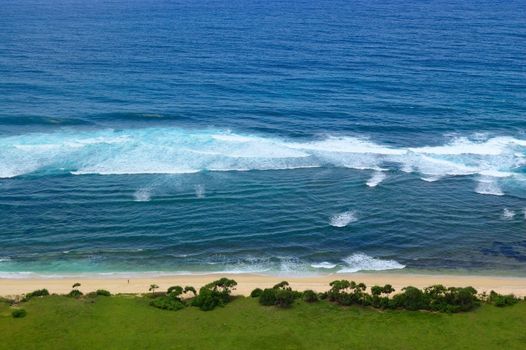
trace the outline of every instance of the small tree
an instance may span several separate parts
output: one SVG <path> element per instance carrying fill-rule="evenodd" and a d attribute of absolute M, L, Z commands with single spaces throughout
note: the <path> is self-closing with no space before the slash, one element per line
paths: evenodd
<path fill-rule="evenodd" d="M 196 294 L 197 296 L 197 292 L 196 289 L 192 286 L 186 286 L 183 291 L 184 294 L 185 292 L 185 294 L 189 292 L 191 292 L 195 298 Z"/>
<path fill-rule="evenodd" d="M 388 295 L 394 292 L 396 290 L 389 284 L 385 284 L 387 285 L 384 285 L 382 293 Z"/>
<path fill-rule="evenodd" d="M 177 297 L 183 293 L 183 288 L 180 286 L 172 286 L 167 289 L 167 295 L 174 297 Z"/>
<path fill-rule="evenodd" d="M 288 282 L 287 281 L 283 281 L 273 286 L 273 289 L 282 289 L 291 290 L 291 287 L 290 287 Z"/>
<path fill-rule="evenodd" d="M 376 297 L 379 297 L 383 292 L 383 287 L 381 287 L 377 285 L 371 287 L 371 294 Z"/>
<path fill-rule="evenodd" d="M 81 286 L 81 284 L 77 282 L 73 284 L 72 288 L 73 288 L 68 295 L 68 296 L 77 298 L 83 295 L 83 293 L 77 288 Z"/>
<path fill-rule="evenodd" d="M 212 282 L 200 288 L 199 293 L 192 301 L 192 305 L 198 307 L 204 311 L 208 311 L 213 309 L 218 306 L 223 306 L 230 301 L 230 296 L 231 292 L 238 283 L 234 280 L 226 278 L 222 278 Z M 196 292 L 192 288 L 187 290 L 189 291 Z"/>
<path fill-rule="evenodd" d="M 155 284 L 151 284 L 149 290 L 151 292 L 153 293 L 151 294 L 155 294 L 155 290 L 159 288 L 159 286 Z"/>

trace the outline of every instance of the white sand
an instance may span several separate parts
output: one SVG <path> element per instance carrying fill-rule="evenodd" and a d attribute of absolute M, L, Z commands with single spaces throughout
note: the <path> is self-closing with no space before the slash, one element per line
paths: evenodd
<path fill-rule="evenodd" d="M 293 288 L 299 290 L 312 289 L 316 291 L 324 291 L 328 289 L 331 281 L 338 279 L 346 279 L 364 283 L 369 287 L 376 284 L 383 285 L 389 283 L 398 291 L 403 287 L 410 285 L 421 288 L 435 284 L 440 284 L 459 287 L 472 286 L 480 292 L 494 290 L 500 293 L 512 293 L 518 296 L 526 296 L 526 278 L 512 277 L 479 276 L 438 275 L 410 274 L 354 273 L 304 277 L 291 277 L 249 274 L 223 275 L 239 282 L 234 294 L 247 295 L 255 288 L 262 288 L 269 287 L 283 280 L 287 280 Z M 46 288 L 52 293 L 68 293 L 75 282 L 81 283 L 80 290 L 84 292 L 94 291 L 98 289 L 106 289 L 113 293 L 147 293 L 150 284 L 157 284 L 161 290 L 166 290 L 169 286 L 178 285 L 184 286 L 190 285 L 196 288 L 224 276 L 222 275 L 189 275 L 157 276 L 153 275 L 127 278 L 117 277 L 80 276 L 76 278 L 71 277 L 63 278 L 16 278 L 0 279 L 0 296 L 20 295 L 37 289 Z"/>

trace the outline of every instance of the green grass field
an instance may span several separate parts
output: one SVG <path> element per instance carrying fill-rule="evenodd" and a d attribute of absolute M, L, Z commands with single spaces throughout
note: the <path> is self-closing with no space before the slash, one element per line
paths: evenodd
<path fill-rule="evenodd" d="M 461 314 L 442 314 L 425 312 L 393 311 L 382 312 L 373 309 L 358 307 L 343 308 L 324 301 L 313 304 L 298 302 L 290 309 L 280 309 L 260 306 L 255 299 L 238 298 L 226 306 L 209 312 L 204 312 L 192 307 L 177 312 L 160 310 L 148 305 L 149 299 L 132 296 L 119 296 L 76 299 L 59 296 L 52 296 L 43 298 L 36 298 L 22 305 L 27 311 L 27 317 L 16 319 L 11 317 L 11 308 L 6 304 L 0 302 L 0 349 L 278 349 L 526 349 L 526 302 L 502 309 L 486 304 L 475 311 Z"/>

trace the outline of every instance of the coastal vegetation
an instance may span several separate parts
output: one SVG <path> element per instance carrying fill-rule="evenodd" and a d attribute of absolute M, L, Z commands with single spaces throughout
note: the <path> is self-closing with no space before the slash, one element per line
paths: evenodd
<path fill-rule="evenodd" d="M 142 296 L 125 294 L 108 297 L 91 293 L 75 298 L 58 295 L 35 296 L 24 302 L 6 299 L 0 300 L 0 349 L 216 349 L 341 349 L 446 349 L 523 349 L 525 344 L 524 329 L 526 322 L 526 303 L 515 298 L 516 304 L 496 308 L 492 302 L 481 301 L 479 306 L 469 312 L 450 313 L 396 309 L 378 309 L 358 304 L 343 306 L 324 297 L 325 293 L 315 293 L 319 301 L 310 303 L 305 298 L 312 293 L 304 291 L 301 298 L 295 298 L 293 305 L 284 309 L 277 306 L 262 307 L 257 297 L 230 297 L 228 305 L 206 312 L 190 305 L 194 297 L 192 291 L 181 292 L 180 288 L 173 288 L 169 291 L 185 301 L 185 307 L 176 312 L 165 311 L 151 306 L 151 302 L 162 296 L 160 290 L 155 298 L 148 294 Z M 27 316 L 16 318 L 12 313 L 21 309 L 17 314 Z M 287 286 L 283 285 L 277 289 L 287 290 Z M 207 290 L 214 290 L 214 286 L 208 286 Z M 219 285 L 215 290 L 221 292 Z"/>
<path fill-rule="evenodd" d="M 314 303 L 323 300 L 336 305 L 346 307 L 354 305 L 358 306 L 384 310 L 430 311 L 435 312 L 454 313 L 471 311 L 477 308 L 482 304 L 492 305 L 498 307 L 513 306 L 521 300 L 512 294 L 506 295 L 499 294 L 492 290 L 489 294 L 485 293 L 478 294 L 474 287 L 446 287 L 440 284 L 434 285 L 421 289 L 411 286 L 404 287 L 397 293 L 390 283 L 383 286 L 375 285 L 369 288 L 363 283 L 345 280 L 336 280 L 329 283 L 330 289 L 325 292 L 318 293 L 312 290 L 298 291 L 294 290 L 286 280 L 278 283 L 271 288 L 256 288 L 250 293 L 250 297 L 258 300 L 259 304 L 263 306 L 274 306 L 280 308 L 289 308 L 299 301 Z M 198 292 L 191 286 L 171 286 L 164 292 L 156 292 L 160 287 L 156 284 L 151 284 L 148 289 L 150 293 L 142 296 L 150 300 L 149 304 L 154 307 L 165 310 L 177 311 L 191 306 L 196 307 L 203 311 L 211 311 L 218 307 L 223 307 L 234 299 L 232 292 L 238 284 L 235 280 L 224 277 L 202 286 Z M 50 295 L 48 289 L 39 289 L 21 296 L 15 299 L 0 299 L 0 301 L 15 306 L 29 301 L 38 297 L 46 297 Z M 86 298 L 105 297 L 113 296 L 109 291 L 101 289 L 86 294 Z M 79 289 L 81 283 L 75 283 L 72 290 L 65 296 L 79 298 L 84 295 Z"/>

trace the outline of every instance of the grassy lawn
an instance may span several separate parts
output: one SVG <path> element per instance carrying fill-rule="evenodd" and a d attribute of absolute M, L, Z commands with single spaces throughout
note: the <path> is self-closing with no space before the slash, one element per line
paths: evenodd
<path fill-rule="evenodd" d="M 15 319 L 10 316 L 11 308 L 0 302 L 0 349 L 391 349 L 526 349 L 526 303 L 522 302 L 514 306 L 503 308 L 485 305 L 475 311 L 461 314 L 440 314 L 425 312 L 391 311 L 382 312 L 372 309 L 357 307 L 344 308 L 325 302 L 310 304 L 298 302 L 290 309 L 283 310 L 259 305 L 255 299 L 239 298 L 226 306 L 209 312 L 204 312 L 192 307 L 176 312 L 160 310 L 148 305 L 149 299 L 130 296 L 119 296 L 76 299 L 59 296 L 52 296 L 43 298 L 36 298 L 22 305 L 29 312 L 25 318 Z"/>

